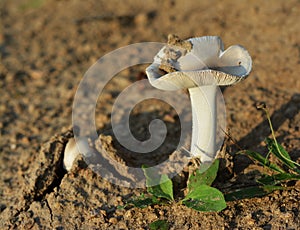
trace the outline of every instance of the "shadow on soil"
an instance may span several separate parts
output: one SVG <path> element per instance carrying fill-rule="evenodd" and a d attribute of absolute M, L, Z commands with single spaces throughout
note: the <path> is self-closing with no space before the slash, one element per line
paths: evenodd
<path fill-rule="evenodd" d="M 300 94 L 294 94 L 291 98 L 287 103 L 283 105 L 271 115 L 271 120 L 273 127 L 274 131 L 277 131 L 286 120 L 293 120 L 295 116 L 299 113 L 300 109 Z M 244 149 L 250 149 L 254 146 L 258 146 L 264 139 L 270 135 L 270 129 L 267 118 L 258 125 L 249 133 L 238 141 L 237 145 L 242 147 Z M 234 166 L 235 164 L 234 172 L 238 174 L 244 170 L 252 161 L 248 157 L 240 155 L 236 155 L 234 158 Z M 296 158 L 300 157 L 300 154 L 296 155 L 292 156 L 292 157 Z"/>

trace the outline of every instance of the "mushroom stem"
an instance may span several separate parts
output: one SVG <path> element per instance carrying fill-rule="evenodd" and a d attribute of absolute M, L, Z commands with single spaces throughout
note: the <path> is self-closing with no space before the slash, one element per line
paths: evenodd
<path fill-rule="evenodd" d="M 191 152 L 192 156 L 200 158 L 201 163 L 210 163 L 214 160 L 216 153 L 216 101 L 217 85 L 208 85 L 206 86 L 202 86 L 191 88 L 189 90 L 191 102 L 192 110 L 192 131 Z"/>

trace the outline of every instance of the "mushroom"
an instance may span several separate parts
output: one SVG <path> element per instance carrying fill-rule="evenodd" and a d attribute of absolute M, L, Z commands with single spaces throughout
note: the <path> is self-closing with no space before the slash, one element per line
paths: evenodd
<path fill-rule="evenodd" d="M 84 155 L 82 156 L 88 156 L 89 151 L 90 153 L 90 148 L 88 143 L 88 139 L 84 137 L 78 137 L 75 141 L 75 138 L 70 138 L 66 145 L 64 152 L 63 167 L 66 171 L 70 171 L 77 156 L 81 153 Z"/>
<path fill-rule="evenodd" d="M 216 126 L 217 122 L 216 105 L 216 99 L 217 87 L 231 85 L 245 79 L 251 71 L 252 61 L 250 56 L 246 49 L 239 45 L 233 45 L 224 51 L 222 40 L 217 36 L 208 36 L 193 38 L 182 40 L 174 35 L 168 35 L 168 42 L 157 54 L 154 58 L 154 62 L 146 69 L 147 76 L 151 85 L 162 90 L 171 90 L 188 89 L 190 97 L 192 109 L 192 137 L 190 150 L 192 157 L 199 158 L 201 163 L 206 163 L 210 164 L 215 158 L 217 153 L 216 144 Z"/>

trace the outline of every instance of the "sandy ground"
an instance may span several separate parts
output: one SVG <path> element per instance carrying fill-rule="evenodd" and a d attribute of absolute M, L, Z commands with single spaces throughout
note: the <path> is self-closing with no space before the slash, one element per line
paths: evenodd
<path fill-rule="evenodd" d="M 129 197 L 141 194 L 144 190 L 121 187 L 110 183 L 88 168 L 82 158 L 78 158 L 72 170 L 66 174 L 62 167 L 63 151 L 68 140 L 73 135 L 70 131 L 73 99 L 79 83 L 87 69 L 99 58 L 113 50 L 136 42 L 166 42 L 168 33 L 176 34 L 183 38 L 208 35 L 219 35 L 227 47 L 234 44 L 241 44 L 247 48 L 253 59 L 253 69 L 249 77 L 242 83 L 224 90 L 227 114 L 227 124 L 231 135 L 241 147 L 266 152 L 263 141 L 270 133 L 268 125 L 263 114 L 255 108 L 254 104 L 263 101 L 269 106 L 277 138 L 296 161 L 300 156 L 300 83 L 299 79 L 300 55 L 300 2 L 296 0 L 286 1 L 141 1 L 85 1 L 1 0 L 0 5 L 0 96 L 0 229 L 148 229 L 150 223 L 159 219 L 168 221 L 170 229 L 299 229 L 300 223 L 299 211 L 300 189 L 299 183 L 287 190 L 274 192 L 264 197 L 228 202 L 228 208 L 218 213 L 200 213 L 175 203 L 167 206 L 150 206 L 144 209 L 133 208 L 117 209 Z M 96 111 L 96 123 L 98 130 L 112 155 L 121 161 L 127 153 L 122 147 L 112 141 L 110 135 L 110 112 L 115 97 L 125 88 L 140 78 L 147 64 L 121 72 L 107 86 L 104 93 L 98 101 Z M 229 142 L 223 157 L 227 163 L 221 170 L 215 185 L 221 190 L 237 184 L 253 184 L 258 167 L 247 158 L 233 155 L 238 149 Z M 176 140 L 176 117 L 168 107 L 147 101 L 133 113 L 132 124 L 142 139 L 147 137 L 143 124 L 154 115 L 165 119 L 172 134 L 169 140 Z"/>

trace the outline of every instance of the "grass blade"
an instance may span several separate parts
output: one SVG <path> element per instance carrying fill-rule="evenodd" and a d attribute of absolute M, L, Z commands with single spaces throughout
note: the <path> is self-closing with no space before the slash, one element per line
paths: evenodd
<path fill-rule="evenodd" d="M 284 173 L 285 171 L 278 166 L 272 163 L 266 158 L 264 157 L 259 153 L 253 151 L 247 150 L 243 150 L 237 153 L 238 154 L 245 154 L 249 156 L 251 158 L 259 162 L 260 164 L 269 168 L 280 173 Z"/>
<path fill-rule="evenodd" d="M 300 180 L 300 175 L 296 175 L 288 173 L 280 173 L 278 174 L 269 176 L 269 175 L 259 179 L 257 181 L 262 184 L 267 185 L 275 185 L 284 181 L 291 180 Z"/>
<path fill-rule="evenodd" d="M 296 164 L 299 166 L 296 162 L 292 161 L 288 153 L 283 147 L 283 146 L 278 143 L 277 142 L 277 141 L 267 137 L 265 141 L 268 147 L 269 151 L 273 153 L 279 160 L 289 168 L 294 171 L 300 174 L 300 170 L 297 168 Z"/>
<path fill-rule="evenodd" d="M 228 201 L 232 201 L 249 198 L 260 197 L 264 196 L 276 190 L 281 190 L 285 189 L 284 187 L 280 186 L 264 185 L 266 186 L 259 186 L 244 188 L 238 189 L 232 192 L 225 194 L 225 200 Z"/>

